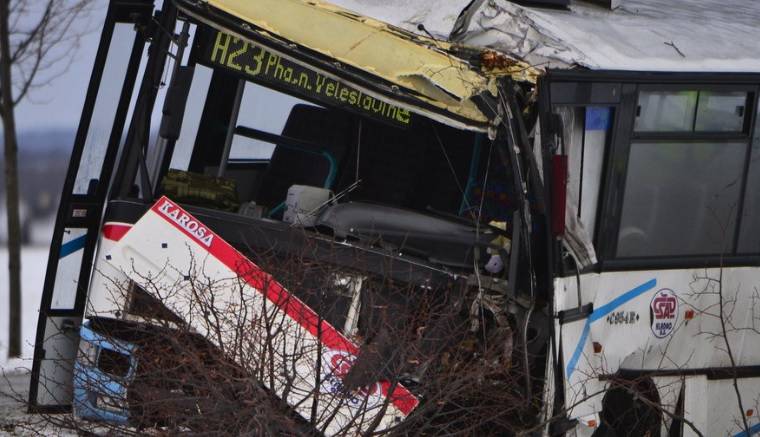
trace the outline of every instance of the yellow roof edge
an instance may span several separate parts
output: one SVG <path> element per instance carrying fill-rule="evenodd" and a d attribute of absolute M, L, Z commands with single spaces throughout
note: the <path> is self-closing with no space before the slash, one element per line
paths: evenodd
<path fill-rule="evenodd" d="M 353 82 L 350 85 L 363 93 L 403 109 L 422 115 L 431 119 L 456 128 L 467 130 L 482 132 L 487 132 L 489 120 L 480 112 L 481 120 L 470 119 L 464 120 L 460 118 L 455 118 L 415 105 L 411 105 L 401 100 L 394 99 L 385 94 L 380 93 Z M 191 12 L 186 12 L 191 16 L 198 20 L 215 28 L 220 31 L 242 39 L 247 39 L 246 36 L 241 34 L 233 29 L 227 28 L 207 21 L 202 17 L 197 16 Z M 331 79 L 345 82 L 345 79 L 337 76 L 328 71 L 322 70 L 310 64 L 303 63 L 296 59 L 290 59 L 293 62 L 314 70 Z M 268 47 L 268 50 L 279 56 L 287 57 L 287 54 L 278 51 Z M 453 112 L 452 115 L 460 115 Z"/>
<path fill-rule="evenodd" d="M 455 56 L 463 62 L 468 62 L 462 57 L 457 55 L 458 52 L 480 53 L 481 58 L 490 53 L 496 53 L 503 58 L 500 65 L 489 68 L 481 68 L 479 73 L 488 78 L 507 76 L 511 76 L 514 80 L 535 83 L 538 77 L 543 74 L 542 70 L 509 54 L 497 49 L 470 45 L 435 39 L 428 36 L 418 34 L 380 20 L 343 8 L 332 3 L 320 0 L 306 0 L 307 3 L 339 13 L 348 15 L 352 18 L 361 20 L 366 24 L 376 26 L 416 44 L 421 44 L 432 50 L 436 50 L 448 56 Z"/>
<path fill-rule="evenodd" d="M 440 43 L 415 35 L 373 19 L 321 2 L 306 2 L 299 0 L 259 0 L 250 3 L 242 0 L 208 0 L 204 4 L 252 25 L 247 30 L 245 24 L 238 29 L 230 28 L 212 14 L 204 13 L 197 3 L 177 0 L 181 9 L 210 26 L 245 39 L 250 39 L 242 33 L 248 31 L 275 41 L 281 45 L 282 41 L 291 42 L 381 79 L 401 89 L 411 91 L 408 95 L 442 112 L 417 106 L 372 89 L 360 87 L 369 94 L 428 117 L 470 129 L 483 130 L 488 120 L 470 98 L 490 90 L 490 79 L 474 69 L 467 63 L 444 52 Z M 335 25 L 353 37 L 336 38 L 312 37 L 314 28 Z M 292 17 L 308 13 L 309 20 L 293 20 Z M 306 29 L 296 29 L 293 24 L 307 22 Z M 346 78 L 332 75 L 326 70 L 321 72 L 345 82 Z M 281 24 L 287 14 L 290 25 Z M 286 53 L 278 53 L 288 58 L 298 62 Z M 440 47 L 429 47 L 428 43 L 437 43 Z M 301 63 L 313 70 L 316 66 Z M 450 48 L 451 44 L 446 43 L 445 47 Z M 360 84 L 350 81 L 355 86 Z"/>

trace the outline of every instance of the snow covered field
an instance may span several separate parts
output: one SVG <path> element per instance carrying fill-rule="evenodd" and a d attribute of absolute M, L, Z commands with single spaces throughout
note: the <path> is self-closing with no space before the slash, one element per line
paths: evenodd
<path fill-rule="evenodd" d="M 41 417 L 25 415 L 26 406 L 17 400 L 26 398 L 29 382 L 29 372 L 31 367 L 39 305 L 43 286 L 49 248 L 45 246 L 27 246 L 22 249 L 22 357 L 19 359 L 7 360 L 8 332 L 8 274 L 7 270 L 8 254 L 6 247 L 0 248 L 0 435 L 20 436 L 44 434 L 53 435 L 63 435 L 59 430 L 41 423 Z"/>
<path fill-rule="evenodd" d="M 31 369 L 31 360 L 33 352 L 39 306 L 44 280 L 49 246 L 27 246 L 22 249 L 22 336 L 23 350 L 21 359 L 7 360 L 8 330 L 8 274 L 7 270 L 8 254 L 6 247 L 0 248 L 0 369 L 7 371 L 18 369 Z"/>

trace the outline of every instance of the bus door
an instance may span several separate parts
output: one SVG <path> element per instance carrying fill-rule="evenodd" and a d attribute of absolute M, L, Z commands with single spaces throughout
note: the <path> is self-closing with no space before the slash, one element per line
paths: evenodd
<path fill-rule="evenodd" d="M 149 23 L 153 9 L 153 0 L 112 0 L 108 8 L 92 72 L 64 186 L 50 249 L 38 321 L 29 396 L 30 410 L 50 412 L 67 410 L 71 405 L 73 365 L 78 345 L 78 333 L 84 312 L 93 257 L 98 239 L 100 223 L 112 173 L 130 103 L 145 43 L 144 31 Z"/>

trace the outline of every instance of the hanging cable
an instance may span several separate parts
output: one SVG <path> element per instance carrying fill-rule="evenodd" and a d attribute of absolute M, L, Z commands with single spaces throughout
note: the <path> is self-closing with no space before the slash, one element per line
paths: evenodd
<path fill-rule="evenodd" d="M 445 147 L 436 127 L 434 124 L 431 124 L 432 129 L 439 145 L 448 165 L 457 187 L 466 203 L 465 192 L 463 188 L 460 183 L 458 176 L 450 159 L 446 151 Z M 469 204 L 467 206 L 469 209 Z"/>
<path fill-rule="evenodd" d="M 483 300 L 483 291 L 478 262 L 479 260 L 479 247 L 476 245 L 474 249 L 473 268 L 478 288 L 478 292 L 476 298 L 473 303 L 473 306 L 477 305 L 479 319 L 484 345 L 487 338 L 486 331 L 486 327 L 484 310 L 482 302 Z M 485 195 L 489 177 L 493 147 L 495 140 L 490 142 L 483 182 L 481 189 L 481 197 L 475 224 L 475 235 L 476 241 L 480 241 L 480 226 L 485 198 Z"/>

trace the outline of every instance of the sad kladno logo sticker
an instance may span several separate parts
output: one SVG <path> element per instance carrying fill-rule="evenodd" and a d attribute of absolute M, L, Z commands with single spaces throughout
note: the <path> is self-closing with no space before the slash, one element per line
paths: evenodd
<path fill-rule="evenodd" d="M 349 372 L 357 357 L 345 352 L 335 351 L 325 351 L 322 356 L 322 367 L 323 367 L 321 388 L 323 393 L 327 393 L 341 397 L 349 407 L 370 409 L 381 405 L 383 400 L 381 396 L 382 390 L 381 384 L 377 382 L 361 388 L 350 393 L 346 392 L 343 384 L 343 380 Z"/>
<path fill-rule="evenodd" d="M 671 334 L 675 327 L 677 319 L 678 300 L 672 289 L 661 289 L 654 296 L 650 304 L 650 311 L 651 329 L 656 338 L 663 338 Z"/>

